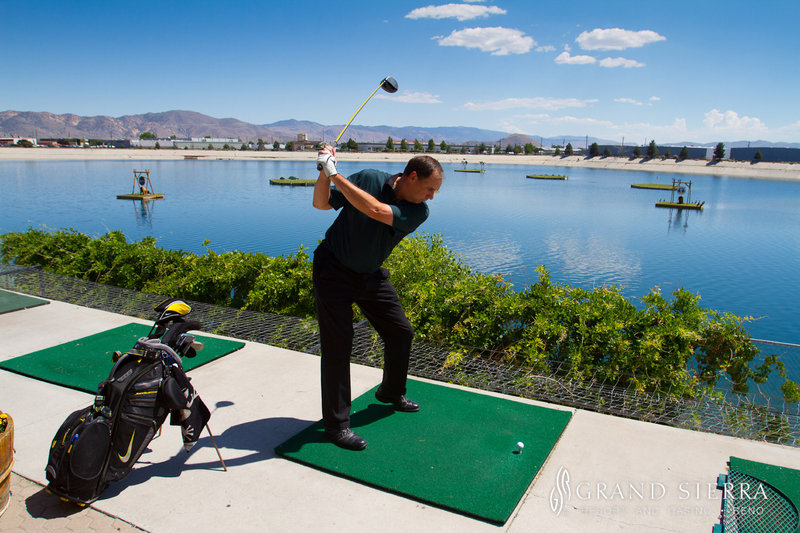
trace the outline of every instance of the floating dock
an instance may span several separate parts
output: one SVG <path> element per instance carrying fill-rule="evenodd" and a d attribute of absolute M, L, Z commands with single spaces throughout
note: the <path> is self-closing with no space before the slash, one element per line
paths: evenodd
<path fill-rule="evenodd" d="M 674 202 L 660 201 L 655 204 L 655 207 L 666 208 L 684 209 L 697 210 L 702 210 L 704 206 L 705 202 L 696 202 L 692 203 L 680 202 Z"/>
<path fill-rule="evenodd" d="M 271 185 L 288 186 L 298 186 L 313 187 L 316 183 L 317 179 L 303 179 L 292 177 L 286 178 L 282 177 L 277 179 L 270 179 L 269 182 Z"/>
<path fill-rule="evenodd" d="M 538 175 L 533 174 L 525 176 L 530 179 L 553 180 L 567 180 L 569 177 L 562 175 Z"/>
<path fill-rule="evenodd" d="M 144 200 L 155 200 L 164 198 L 164 194 L 151 192 L 153 188 L 149 176 L 149 170 L 140 171 L 133 169 L 134 177 L 132 192 L 127 194 L 121 194 L 116 196 L 117 199 Z"/>
<path fill-rule="evenodd" d="M 164 195 L 159 193 L 146 193 L 148 194 L 140 193 L 133 193 L 129 194 L 125 194 L 117 195 L 117 199 L 145 200 L 162 199 L 164 198 Z"/>
<path fill-rule="evenodd" d="M 480 168 L 467 168 L 468 161 L 464 160 L 463 162 L 464 168 L 454 169 L 455 172 L 479 173 L 485 173 L 485 163 L 481 161 L 480 163 Z"/>
<path fill-rule="evenodd" d="M 691 190 L 692 184 L 691 180 L 684 181 L 673 178 L 671 188 L 671 197 L 670 201 L 663 200 L 656 202 L 655 207 L 664 208 L 680 209 L 699 210 L 703 209 L 705 202 L 691 202 Z M 675 198 L 676 191 L 678 194 L 677 202 Z M 686 200 L 682 195 L 687 192 Z"/>
<path fill-rule="evenodd" d="M 665 190 L 672 190 L 673 185 L 669 184 L 633 184 L 629 187 L 637 189 L 644 189 Z"/>

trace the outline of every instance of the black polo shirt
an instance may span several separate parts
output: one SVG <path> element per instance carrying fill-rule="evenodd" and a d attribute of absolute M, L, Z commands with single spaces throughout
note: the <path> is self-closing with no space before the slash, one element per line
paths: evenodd
<path fill-rule="evenodd" d="M 338 261 L 353 271 L 360 273 L 371 273 L 378 270 L 395 246 L 407 235 L 411 233 L 428 218 L 429 210 L 425 202 L 417 204 L 398 200 L 392 185 L 399 174 L 393 175 L 378 170 L 366 169 L 349 176 L 348 180 L 380 201 L 391 206 L 393 214 L 393 222 L 391 226 L 375 220 L 362 213 L 352 206 L 338 189 L 332 187 L 329 203 L 336 210 L 341 210 L 325 236 L 326 243 Z"/>

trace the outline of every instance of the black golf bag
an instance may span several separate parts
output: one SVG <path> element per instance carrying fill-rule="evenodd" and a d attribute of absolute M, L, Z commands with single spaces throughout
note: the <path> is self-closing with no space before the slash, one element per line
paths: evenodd
<path fill-rule="evenodd" d="M 162 313 L 147 337 L 140 338 L 132 349 L 125 353 L 114 352 L 114 365 L 108 377 L 100 384 L 93 404 L 70 414 L 58 430 L 51 444 L 46 472 L 48 491 L 66 500 L 82 505 L 90 504 L 99 497 L 111 481 L 121 480 L 128 474 L 170 413 L 172 425 L 181 425 L 185 450 L 189 450 L 196 442 L 210 417 L 209 410 L 196 393 L 183 369 L 181 356 L 194 357 L 196 347 L 203 347 L 186 331 L 200 328 L 199 322 L 182 320 L 191 309 L 185 303 L 171 298 L 155 308 Z"/>

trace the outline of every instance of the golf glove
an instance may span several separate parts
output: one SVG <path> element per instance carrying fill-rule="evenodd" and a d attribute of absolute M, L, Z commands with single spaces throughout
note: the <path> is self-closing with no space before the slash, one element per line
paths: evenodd
<path fill-rule="evenodd" d="M 317 160 L 317 165 L 318 169 L 323 170 L 328 178 L 329 177 L 335 174 L 338 174 L 336 167 L 336 159 L 334 155 L 326 151 L 323 151 L 319 153 Z"/>

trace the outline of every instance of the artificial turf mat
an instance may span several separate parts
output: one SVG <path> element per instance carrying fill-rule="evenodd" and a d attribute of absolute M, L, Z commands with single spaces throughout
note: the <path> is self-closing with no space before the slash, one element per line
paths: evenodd
<path fill-rule="evenodd" d="M 275 451 L 284 457 L 379 488 L 494 523 L 505 523 L 546 460 L 570 419 L 572 412 L 545 408 L 450 387 L 409 380 L 407 395 L 422 405 L 418 413 L 395 412 L 391 406 L 379 403 L 374 398 L 375 387 L 352 402 L 351 428 L 369 442 L 364 451 L 348 451 L 335 446 L 325 438 L 321 421 L 305 429 L 277 447 Z M 525 444 L 522 453 L 516 453 L 517 442 Z"/>
<path fill-rule="evenodd" d="M 124 352 L 132 348 L 137 340 L 149 333 L 151 326 L 142 324 L 131 323 L 96 334 L 0 362 L 0 368 L 52 383 L 95 394 L 99 383 L 107 377 L 113 365 L 112 354 L 117 350 Z M 244 342 L 239 342 L 196 335 L 197 340 L 203 342 L 204 348 L 197 352 L 196 358 L 183 358 L 183 366 L 187 371 L 239 349 L 244 346 Z"/>
<path fill-rule="evenodd" d="M 783 497 L 791 503 L 795 515 L 793 531 L 800 532 L 800 524 L 797 519 L 797 514 L 800 507 L 800 470 L 747 460 L 735 457 L 730 457 L 730 472 L 739 472 L 767 484 Z M 772 526 L 770 521 L 776 518 L 776 513 L 765 510 L 777 507 L 776 503 L 769 501 L 771 491 L 766 491 L 768 500 L 764 502 L 764 492 L 759 492 L 757 487 L 751 486 L 746 489 L 755 502 L 750 505 L 760 506 L 762 512 L 747 518 L 754 531 L 777 531 L 776 527 Z M 734 491 L 734 497 L 738 494 Z"/>
<path fill-rule="evenodd" d="M 42 299 L 15 293 L 3 290 L 0 290 L 0 314 L 18 310 L 25 309 L 50 303 L 48 301 Z"/>

